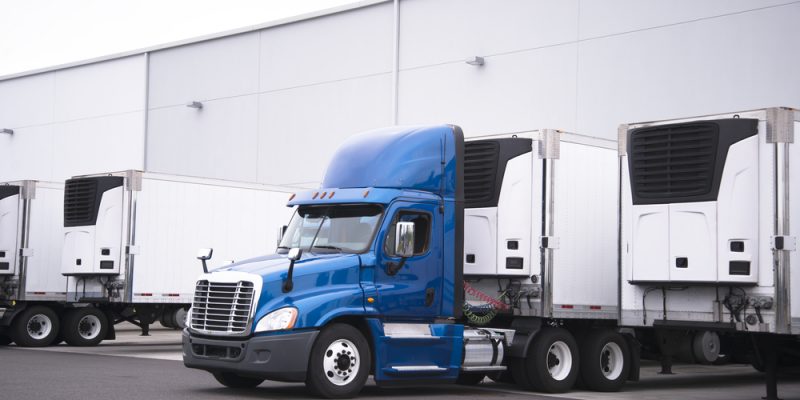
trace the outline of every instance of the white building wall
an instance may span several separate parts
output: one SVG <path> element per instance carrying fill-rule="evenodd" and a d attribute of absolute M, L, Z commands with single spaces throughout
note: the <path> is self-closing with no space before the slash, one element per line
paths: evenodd
<path fill-rule="evenodd" d="M 148 55 L 133 56 L 0 81 L 0 128 L 15 129 L 14 136 L 0 134 L 0 180 L 27 179 L 57 180 L 76 174 L 136 168 L 160 172 L 275 184 L 316 185 L 333 151 L 345 138 L 357 132 L 392 124 L 394 120 L 394 6 L 387 2 L 263 29 L 151 51 Z M 800 58 L 800 4 L 773 0 L 709 0 L 705 1 L 575 0 L 400 0 L 397 119 L 400 124 L 455 123 L 469 136 L 552 127 L 615 140 L 617 124 L 780 105 L 800 107 L 800 74 L 793 72 Z M 485 66 L 470 66 L 463 61 L 472 56 L 484 56 Z M 185 107 L 192 100 L 204 103 L 201 110 Z"/>
<path fill-rule="evenodd" d="M 0 82 L 0 127 L 14 130 L 14 135 L 0 134 L 0 181 L 30 179 L 50 181 L 60 181 L 74 175 L 119 169 L 142 168 L 143 157 L 145 82 L 144 56 L 140 55 L 34 75 Z"/>

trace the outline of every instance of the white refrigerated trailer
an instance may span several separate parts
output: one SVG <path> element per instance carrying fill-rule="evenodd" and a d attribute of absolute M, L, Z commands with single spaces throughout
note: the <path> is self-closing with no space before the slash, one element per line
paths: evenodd
<path fill-rule="evenodd" d="M 627 381 L 638 379 L 638 346 L 633 337 L 618 330 L 618 292 L 617 217 L 618 174 L 615 142 L 554 130 L 540 131 L 472 138 L 465 143 L 465 210 L 464 275 L 466 303 L 463 314 L 471 325 L 513 330 L 513 344 L 504 352 L 511 379 L 521 386 L 549 392 L 568 391 L 580 376 L 587 387 L 593 390 L 616 391 Z M 461 381 L 479 380 L 485 372 L 471 374 L 466 371 Z"/>
<path fill-rule="evenodd" d="M 291 189 L 262 185 L 133 171 L 73 177 L 63 185 L 37 185 L 34 198 L 31 184 L 2 187 L 4 218 L 7 214 L 18 220 L 17 247 L 13 248 L 13 241 L 5 255 L 10 266 L 3 281 L 6 298 L 3 321 L 12 321 L 18 316 L 8 332 L 18 344 L 33 346 L 49 345 L 60 336 L 72 345 L 93 345 L 114 336 L 113 324 L 128 321 L 141 326 L 144 333 L 156 319 L 169 326 L 182 325 L 182 317 L 192 300 L 195 278 L 203 272 L 203 266 L 195 258 L 198 248 L 214 247 L 216 255 L 212 269 L 230 262 L 272 251 L 277 241 L 277 230 L 289 217 L 291 211 L 284 206 Z M 47 298 L 52 302 L 23 308 L 32 301 Z M 5 212 L 6 208 L 17 210 L 15 214 Z M 21 255 L 15 263 L 14 254 Z"/>
<path fill-rule="evenodd" d="M 770 108 L 758 110 L 672 120 L 622 125 L 619 130 L 621 183 L 620 210 L 621 324 L 635 328 L 645 349 L 667 360 L 674 357 L 709 363 L 724 355 L 732 359 L 751 362 L 756 368 L 768 370 L 768 398 L 777 398 L 774 373 L 776 363 L 797 363 L 800 357 L 800 261 L 795 255 L 797 231 L 800 226 L 800 171 L 789 163 L 800 159 L 800 149 L 794 142 L 794 134 L 800 127 L 800 111 L 786 108 Z"/>
<path fill-rule="evenodd" d="M 65 312 L 66 278 L 60 274 L 63 183 L 57 183 L 27 180 L 0 184 L 0 344 L 7 344 L 13 340 L 19 344 L 32 346 L 51 341 L 56 337 L 61 322 L 59 316 Z"/>

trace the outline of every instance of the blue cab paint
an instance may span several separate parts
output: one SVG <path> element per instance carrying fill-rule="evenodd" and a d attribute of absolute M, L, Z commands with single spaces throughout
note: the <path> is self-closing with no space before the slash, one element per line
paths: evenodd
<path fill-rule="evenodd" d="M 416 379 L 454 381 L 458 376 L 463 353 L 464 325 L 438 322 L 459 318 L 462 304 L 463 200 L 463 138 L 459 128 L 447 125 L 425 127 L 392 127 L 352 136 L 333 156 L 320 188 L 295 194 L 287 206 L 378 205 L 383 211 L 368 249 L 357 254 L 306 251 L 294 264 L 293 289 L 287 293 L 282 292 L 282 284 L 287 279 L 289 262 L 285 255 L 277 254 L 242 261 L 222 269 L 256 274 L 262 278 L 263 284 L 252 325 L 271 312 L 286 307 L 294 307 L 299 311 L 294 328 L 289 331 L 259 333 L 255 336 L 288 335 L 298 331 L 320 329 L 338 318 L 360 319 L 367 328 L 366 335 L 374 350 L 375 380 L 381 383 L 412 381 Z M 425 251 L 403 260 L 403 267 L 393 274 L 388 266 L 402 261 L 387 252 L 385 246 L 395 220 L 405 213 L 414 213 L 428 219 L 428 246 Z M 428 324 L 431 335 L 411 339 L 392 337 L 384 331 L 385 324 Z M 424 372 L 410 372 L 402 366 L 436 366 Z"/>

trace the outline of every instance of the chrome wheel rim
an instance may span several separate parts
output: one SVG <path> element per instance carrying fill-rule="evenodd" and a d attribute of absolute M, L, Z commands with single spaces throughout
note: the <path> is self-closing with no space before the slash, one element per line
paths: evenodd
<path fill-rule="evenodd" d="M 29 319 L 26 327 L 28 335 L 33 339 L 37 340 L 41 340 L 47 337 L 51 333 L 52 329 L 52 321 L 46 315 L 42 314 L 36 314 Z"/>
<path fill-rule="evenodd" d="M 323 355 L 323 371 L 327 379 L 336 386 L 343 386 L 352 382 L 358 373 L 360 365 L 360 357 L 355 345 L 350 341 L 346 339 L 338 339 L 330 344 Z"/>
<path fill-rule="evenodd" d="M 572 369 L 572 355 L 568 345 L 562 341 L 556 341 L 549 347 L 546 359 L 546 366 L 550 375 L 554 380 L 561 381 L 567 378 Z"/>
<path fill-rule="evenodd" d="M 101 328 L 101 321 L 97 316 L 93 315 L 86 315 L 81 318 L 78 323 L 78 334 L 84 339 L 88 340 L 95 339 L 99 335 Z"/>
<path fill-rule="evenodd" d="M 610 342 L 605 344 L 600 353 L 600 370 L 605 378 L 612 381 L 618 379 L 621 375 L 624 364 L 623 352 L 619 345 L 613 342 Z"/>

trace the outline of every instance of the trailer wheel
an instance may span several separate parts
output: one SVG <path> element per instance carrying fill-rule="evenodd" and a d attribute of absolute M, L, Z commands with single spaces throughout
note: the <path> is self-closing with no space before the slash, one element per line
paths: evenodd
<path fill-rule="evenodd" d="M 619 333 L 609 330 L 598 330 L 586 335 L 580 346 L 581 362 L 581 378 L 588 389 L 596 391 L 607 392 L 619 391 L 627 380 L 630 368 L 630 352 L 626 341 Z"/>
<path fill-rule="evenodd" d="M 188 310 L 182 307 L 178 307 L 173 311 L 174 328 L 179 330 L 183 330 L 186 326 L 187 321 L 186 321 Z"/>
<path fill-rule="evenodd" d="M 41 347 L 50 345 L 55 339 L 59 330 L 59 321 L 54 311 L 48 307 L 42 306 L 34 306 L 24 310 L 21 314 L 16 317 L 11 329 L 11 337 L 16 344 L 23 347 Z"/>
<path fill-rule="evenodd" d="M 343 324 L 334 324 L 322 329 L 312 348 L 309 364 L 306 383 L 307 387 L 320 396 L 327 398 L 348 398 L 356 396 L 364 386 L 370 372 L 371 362 L 371 355 L 368 343 L 360 331 L 349 325 Z"/>
<path fill-rule="evenodd" d="M 462 385 L 472 386 L 480 384 L 487 375 L 484 373 L 460 373 L 456 381 L 457 384 Z"/>
<path fill-rule="evenodd" d="M 164 327 L 170 329 L 175 329 L 175 325 L 173 323 L 173 319 L 172 321 L 173 314 L 172 310 L 163 310 L 159 316 L 159 323 Z"/>
<path fill-rule="evenodd" d="M 108 328 L 108 321 L 105 314 L 93 306 L 71 309 L 66 315 L 64 319 L 63 335 L 65 340 L 69 345 L 76 346 L 94 346 L 100 343 L 106 336 Z"/>
<path fill-rule="evenodd" d="M 265 380 L 263 379 L 253 378 L 241 376 L 230 372 L 216 372 L 212 374 L 216 380 L 221 384 L 227 387 L 236 389 L 253 388 L 261 384 Z"/>
<path fill-rule="evenodd" d="M 574 385 L 578 377 L 579 367 L 578 347 L 574 338 L 568 331 L 562 328 L 544 328 L 533 339 L 528 352 L 524 372 L 528 379 L 531 388 L 538 391 L 553 393 L 562 393 L 570 390 Z"/>

